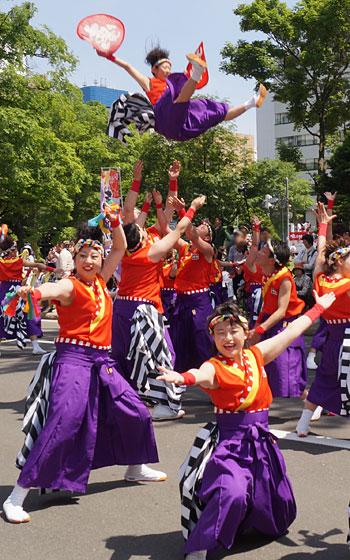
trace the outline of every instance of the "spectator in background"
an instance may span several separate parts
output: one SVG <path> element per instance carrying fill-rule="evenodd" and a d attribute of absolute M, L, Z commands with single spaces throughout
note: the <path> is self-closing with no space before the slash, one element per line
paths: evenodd
<path fill-rule="evenodd" d="M 312 279 L 312 275 L 317 255 L 317 251 L 313 244 L 314 240 L 312 234 L 306 234 L 301 238 L 305 248 L 301 250 L 295 258 L 293 263 L 302 263 L 304 272 Z"/>
<path fill-rule="evenodd" d="M 267 227 L 262 227 L 260 230 L 259 249 L 260 250 L 271 238 L 271 230 Z"/>
<path fill-rule="evenodd" d="M 241 240 L 245 242 L 249 240 L 249 233 L 250 229 L 248 224 L 246 224 L 242 223 L 240 226 L 240 230 L 242 234 L 243 238 L 243 239 Z"/>
<path fill-rule="evenodd" d="M 294 261 L 294 259 L 297 253 L 297 249 L 295 245 L 291 245 L 290 248 L 290 259 Z"/>
<path fill-rule="evenodd" d="M 56 267 L 57 272 L 56 277 L 58 280 L 69 277 L 74 268 L 74 264 L 73 260 L 72 255 L 68 249 L 69 244 L 68 240 L 63 242 L 59 242 L 56 247 L 57 258 Z"/>
<path fill-rule="evenodd" d="M 312 279 L 308 275 L 304 273 L 303 264 L 299 262 L 294 264 L 293 274 L 296 287 L 297 296 L 305 302 L 305 306 L 304 310 L 307 310 L 313 303 L 312 292 L 313 284 Z"/>
<path fill-rule="evenodd" d="M 224 221 L 222 217 L 216 217 L 214 221 L 215 232 L 214 245 L 217 250 L 218 260 L 223 260 L 226 251 L 229 244 L 230 238 L 223 226 L 224 225 Z"/>

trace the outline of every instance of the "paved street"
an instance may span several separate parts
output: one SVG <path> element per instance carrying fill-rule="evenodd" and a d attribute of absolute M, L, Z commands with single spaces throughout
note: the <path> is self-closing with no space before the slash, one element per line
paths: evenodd
<path fill-rule="evenodd" d="M 31 516 L 31 523 L 22 526 L 11 525 L 0 518 L 0 560 L 43 560 L 69 559 L 80 560 L 182 560 L 183 542 L 180 527 L 180 509 L 177 479 L 177 470 L 187 453 L 199 427 L 212 417 L 208 396 L 198 388 L 190 388 L 184 398 L 185 417 L 179 421 L 154 424 L 160 459 L 159 468 L 168 472 L 168 481 L 160 483 L 126 483 L 123 479 L 124 467 L 111 467 L 92 472 L 86 495 L 71 495 L 65 492 L 40 497 L 35 489 L 31 491 L 24 505 Z M 350 560 L 350 551 L 345 543 L 347 530 L 346 511 L 350 496 L 350 436 L 349 423 L 343 418 L 322 416 L 318 422 L 312 424 L 313 438 L 299 439 L 293 433 L 303 405 L 298 399 L 276 399 L 271 408 L 270 426 L 280 437 L 279 445 L 283 452 L 294 489 L 298 508 L 298 515 L 288 534 L 277 541 L 270 541 L 256 534 L 248 534 L 238 539 L 231 551 L 216 555 L 213 559 L 260 560 Z M 14 343 L 3 343 L 0 361 L 0 439 L 1 444 L 0 483 L 0 506 L 9 493 L 18 475 L 14 463 L 16 455 L 23 442 L 21 423 L 26 390 L 40 357 L 32 355 L 30 342 L 24 351 L 18 350 Z M 43 320 L 44 340 L 51 342 L 57 331 L 57 321 Z M 54 346 L 43 342 L 42 346 L 50 351 Z"/>

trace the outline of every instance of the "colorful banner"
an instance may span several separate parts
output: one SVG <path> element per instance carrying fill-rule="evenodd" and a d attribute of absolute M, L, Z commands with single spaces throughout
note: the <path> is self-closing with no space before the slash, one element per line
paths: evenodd
<path fill-rule="evenodd" d="M 208 82 L 209 78 L 208 71 L 207 67 L 202 75 L 201 79 L 197 84 L 196 89 L 200 89 L 204 87 Z M 195 54 L 202 60 L 206 61 L 204 50 L 203 42 L 202 41 L 197 49 L 196 48 Z M 189 63 L 184 73 L 189 79 L 191 75 L 190 73 L 192 68 L 192 64 L 190 63 Z"/>
<path fill-rule="evenodd" d="M 120 183 L 120 172 L 119 168 L 101 168 L 101 195 L 100 199 L 101 203 L 101 212 L 104 208 L 104 202 L 113 201 L 122 206 L 121 202 Z"/>
<path fill-rule="evenodd" d="M 124 39 L 125 33 L 125 29 L 123 23 L 115 17 L 104 14 L 96 14 L 87 17 L 80 21 L 77 28 L 77 33 L 79 37 L 88 42 L 97 50 L 105 56 L 111 56 L 121 45 Z"/>

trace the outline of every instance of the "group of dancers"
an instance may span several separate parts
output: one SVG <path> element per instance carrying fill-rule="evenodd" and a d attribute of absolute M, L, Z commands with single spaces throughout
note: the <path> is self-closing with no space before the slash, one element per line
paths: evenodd
<path fill-rule="evenodd" d="M 300 436 L 307 436 L 312 414 L 318 405 L 338 415 L 350 416 L 348 357 L 349 336 L 350 244 L 343 238 L 332 240 L 332 211 L 319 202 L 315 213 L 319 226 L 314 290 L 315 305 L 303 315 L 304 302 L 297 297 L 294 281 L 287 267 L 290 252 L 286 243 L 269 241 L 259 249 L 260 218 L 254 216 L 251 245 L 243 269 L 252 298 L 257 287 L 262 287 L 263 305 L 256 321 L 246 317 L 237 304 L 225 298 L 220 267 L 213 247 L 214 229 L 206 219 L 195 226 L 191 221 L 206 202 L 204 195 L 193 199 L 186 212 L 185 202 L 178 194 L 179 162 L 175 161 L 168 170 L 169 188 L 164 206 L 161 193 L 153 191 L 158 220 L 150 228 L 145 225 L 151 201 L 148 193 L 140 211 L 136 209 L 142 177 L 142 162 L 135 163 L 134 180 L 124 202 L 123 217 L 106 203 L 105 212 L 112 228 L 112 245 L 106 259 L 100 228 L 83 225 L 78 228 L 73 275 L 53 283 L 45 283 L 33 290 L 30 286 L 20 286 L 22 266 L 45 267 L 39 263 L 29 263 L 18 257 L 15 243 L 8 234 L 2 242 L 0 264 L 1 295 L 15 284 L 19 300 L 52 301 L 56 305 L 59 327 L 55 352 L 43 356 L 26 401 L 26 441 L 16 460 L 21 473 L 13 490 L 2 506 L 7 520 L 12 523 L 28 522 L 31 518 L 22 506 L 31 487 L 85 492 L 91 469 L 114 465 L 126 465 L 125 480 L 159 482 L 166 479 L 166 474 L 147 465 L 159 462 L 152 421 L 177 420 L 185 414 L 180 401 L 187 386 L 197 385 L 207 392 L 214 406 L 215 420 L 201 430 L 181 470 L 182 526 L 187 560 L 204 559 L 221 547 L 231 548 L 237 534 L 250 527 L 276 538 L 284 535 L 295 518 L 296 505 L 284 461 L 268 425 L 268 410 L 274 396 L 307 399 L 297 430 Z M 316 376 L 308 394 L 303 332 L 321 316 L 325 319 L 327 334 Z M 121 262 L 121 276 L 114 305 L 106 285 Z M 38 337 L 42 331 L 33 332 L 30 320 L 26 320 L 27 336 Z M 169 227 L 174 211 L 179 214 L 175 230 Z M 2 313 L 0 337 L 8 338 Z"/>

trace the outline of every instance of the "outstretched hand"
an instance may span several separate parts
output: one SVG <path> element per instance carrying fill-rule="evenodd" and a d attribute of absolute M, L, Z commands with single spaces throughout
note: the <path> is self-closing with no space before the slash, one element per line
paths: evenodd
<path fill-rule="evenodd" d="M 151 204 L 152 202 L 152 194 L 149 192 L 148 191 L 145 195 L 144 199 L 144 203 L 146 203 Z"/>
<path fill-rule="evenodd" d="M 156 205 L 162 204 L 162 196 L 160 192 L 154 188 L 152 192 L 153 192 L 153 197 Z"/>
<path fill-rule="evenodd" d="M 172 165 L 170 165 L 168 172 L 169 179 L 172 180 L 176 180 L 179 176 L 181 168 L 181 164 L 179 161 L 175 160 Z"/>
<path fill-rule="evenodd" d="M 157 376 L 156 380 L 162 380 L 170 383 L 174 383 L 175 385 L 179 386 L 184 384 L 184 379 L 182 375 L 175 371 L 171 370 L 168 369 L 162 366 L 158 366 L 158 370 L 162 371 L 164 373 L 161 375 Z"/>
<path fill-rule="evenodd" d="M 176 212 L 181 212 L 185 207 L 185 202 L 183 198 L 179 199 L 178 197 L 174 196 L 169 196 L 168 199 L 169 204 L 173 207 Z"/>
<path fill-rule="evenodd" d="M 317 294 L 316 290 L 313 290 L 313 296 L 317 304 L 321 304 L 324 309 L 328 309 L 335 302 L 336 298 L 335 293 L 333 292 L 327 293 L 321 296 Z"/>
<path fill-rule="evenodd" d="M 32 291 L 32 288 L 29 286 L 20 286 L 17 291 L 17 295 L 24 300 L 27 301 L 27 299 L 28 293 Z"/>
<path fill-rule="evenodd" d="M 206 196 L 204 195 L 200 195 L 202 196 L 197 197 L 191 202 L 191 206 L 194 210 L 198 211 L 204 205 L 206 201 Z"/>
<path fill-rule="evenodd" d="M 323 193 L 327 200 L 335 200 L 337 193 L 337 191 L 335 191 L 332 195 L 332 193 L 327 191 Z"/>
<path fill-rule="evenodd" d="M 143 166 L 143 162 L 140 160 L 139 160 L 135 162 L 133 173 L 134 171 L 134 180 L 139 181 L 141 181 L 142 177 Z"/>
<path fill-rule="evenodd" d="M 323 203 L 319 202 L 318 201 L 316 210 L 312 208 L 312 211 L 316 218 L 318 223 L 324 223 L 328 224 L 329 223 L 336 217 L 335 213 L 331 216 L 328 215 L 325 207 Z"/>
<path fill-rule="evenodd" d="M 264 221 L 265 220 L 261 220 L 257 217 L 259 216 L 253 215 L 252 220 L 252 224 L 255 226 L 260 226 Z"/>

